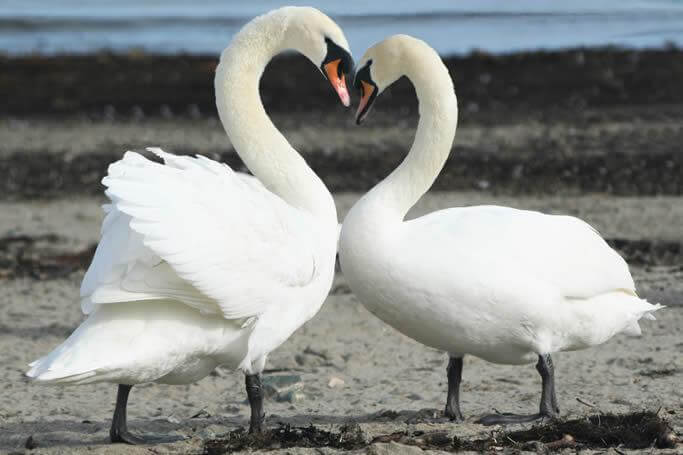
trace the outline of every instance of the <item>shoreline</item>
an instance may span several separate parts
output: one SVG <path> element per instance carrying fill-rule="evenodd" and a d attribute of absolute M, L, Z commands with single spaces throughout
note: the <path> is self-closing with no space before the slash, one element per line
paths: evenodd
<path fill-rule="evenodd" d="M 448 56 L 443 59 L 454 78 L 462 109 L 468 111 L 472 121 L 484 120 L 489 115 L 497 117 L 505 113 L 531 111 L 555 112 L 565 109 L 581 111 L 590 108 L 616 106 L 645 106 L 649 104 L 683 104 L 683 50 L 674 47 L 644 50 L 607 47 L 521 52 L 499 55 L 477 52 L 464 56 Z M 205 116 L 215 114 L 213 95 L 213 75 L 218 55 L 162 55 L 133 51 L 127 54 L 102 53 L 77 55 L 39 56 L 0 56 L 0 98 L 7 100 L 0 108 L 0 116 L 16 116 L 86 114 L 95 118 L 115 114 L 128 117 L 137 115 L 166 117 L 170 115 Z M 275 58 L 266 70 L 261 85 L 264 104 L 269 112 L 343 112 L 342 108 L 331 110 L 336 104 L 335 97 L 325 81 L 305 58 L 299 55 L 283 55 Z M 376 108 L 388 110 L 399 109 L 402 117 L 414 114 L 416 105 L 413 89 L 407 81 L 401 81 L 389 89 Z"/>
<path fill-rule="evenodd" d="M 491 194 L 535 194 L 682 195 L 683 185 L 683 50 L 670 48 L 645 51 L 605 48 L 530 52 L 496 55 L 479 52 L 463 57 L 446 57 L 445 62 L 453 76 L 460 106 L 459 125 L 452 154 L 434 189 L 440 191 L 479 191 Z M 7 101 L 0 106 L 0 174 L 9 176 L 0 183 L 0 200 L 52 199 L 74 194 L 97 194 L 103 190 L 99 182 L 109 163 L 119 159 L 126 150 L 139 150 L 156 145 L 176 154 L 199 153 L 226 161 L 237 170 L 244 170 L 216 116 L 212 81 L 217 56 L 166 56 L 133 52 L 125 55 L 107 53 L 87 55 L 0 57 L 0 98 Z M 417 121 L 417 101 L 411 84 L 403 78 L 385 92 L 362 127 L 354 126 L 352 109 L 344 109 L 319 72 L 303 56 L 285 55 L 272 60 L 260 84 L 264 104 L 276 125 L 321 176 L 332 191 L 366 191 L 401 161 L 412 141 Z"/>

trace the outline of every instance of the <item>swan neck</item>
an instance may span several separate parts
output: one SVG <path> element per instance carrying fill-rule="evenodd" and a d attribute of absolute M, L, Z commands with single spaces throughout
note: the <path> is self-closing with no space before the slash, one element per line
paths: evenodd
<path fill-rule="evenodd" d="M 233 39 L 231 43 L 223 52 L 216 70 L 215 83 L 217 110 L 222 123 L 236 151 L 250 171 L 271 191 L 293 206 L 336 224 L 337 220 L 335 205 L 331 195 L 324 184 L 275 126 L 266 112 L 259 94 L 260 79 L 267 65 L 273 57 L 287 49 L 299 50 L 291 40 L 292 33 L 288 33 L 289 22 L 286 14 L 281 11 L 261 16 L 245 26 Z"/>
<path fill-rule="evenodd" d="M 370 192 L 369 197 L 384 207 L 385 215 L 403 219 L 412 206 L 429 190 L 443 167 L 450 153 L 456 131 L 458 114 L 457 101 L 450 76 L 439 58 L 439 66 L 432 71 L 428 71 L 423 68 L 414 75 L 407 74 L 415 88 L 419 103 L 419 120 L 414 140 L 409 152 L 404 160 L 385 180 L 381 182 Z"/>

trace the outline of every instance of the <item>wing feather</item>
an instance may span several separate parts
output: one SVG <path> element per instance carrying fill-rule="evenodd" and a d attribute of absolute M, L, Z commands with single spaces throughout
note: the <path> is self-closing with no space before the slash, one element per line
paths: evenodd
<path fill-rule="evenodd" d="M 102 239 L 82 285 L 83 308 L 87 313 L 98 303 L 130 300 L 134 294 L 141 300 L 163 297 L 175 298 L 203 311 L 222 313 L 225 318 L 235 319 L 259 315 L 284 292 L 310 283 L 316 275 L 314 222 L 309 215 L 292 207 L 266 189 L 253 177 L 237 173 L 227 166 L 204 157 L 175 156 L 153 148 L 154 153 L 164 159 L 164 164 L 152 162 L 134 152 L 127 152 L 122 159 L 110 165 L 108 174 L 103 180 L 110 201 L 103 225 Z"/>
<path fill-rule="evenodd" d="M 453 257 L 470 257 L 488 264 L 504 265 L 499 270 L 511 270 L 541 279 L 546 283 L 553 285 L 564 296 L 570 299 L 583 299 L 618 290 L 635 294 L 635 285 L 625 260 L 608 245 L 595 229 L 587 223 L 575 217 L 542 214 L 537 212 L 494 206 L 478 206 L 438 211 L 414 221 L 435 233 L 429 237 L 433 242 L 436 236 L 448 235 L 448 245 L 454 245 Z"/>

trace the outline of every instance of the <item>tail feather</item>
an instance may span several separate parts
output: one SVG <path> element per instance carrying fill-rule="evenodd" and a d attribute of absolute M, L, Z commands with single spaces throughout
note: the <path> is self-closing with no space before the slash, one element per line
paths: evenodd
<path fill-rule="evenodd" d="M 640 336 L 642 332 L 639 322 L 640 319 L 656 320 L 655 316 L 652 313 L 660 309 L 665 308 L 665 306 L 660 304 L 651 304 L 644 299 L 638 299 L 642 302 L 650 306 L 644 310 L 620 332 L 628 336 Z"/>

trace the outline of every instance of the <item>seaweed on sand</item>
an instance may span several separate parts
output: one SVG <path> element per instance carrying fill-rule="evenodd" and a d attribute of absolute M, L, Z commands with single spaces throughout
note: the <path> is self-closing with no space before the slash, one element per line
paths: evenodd
<path fill-rule="evenodd" d="M 654 412 L 638 412 L 624 415 L 600 414 L 569 420 L 561 420 L 534 426 L 529 429 L 509 432 L 494 432 L 486 439 L 466 440 L 451 436 L 445 431 L 424 432 L 407 430 L 377 436 L 370 440 L 366 439 L 359 425 L 346 425 L 338 432 L 326 431 L 312 425 L 308 427 L 293 427 L 289 425 L 281 425 L 260 435 L 251 435 L 240 429 L 230 432 L 224 437 L 208 441 L 204 448 L 206 455 L 213 455 L 248 449 L 270 450 L 297 447 L 319 448 L 328 447 L 344 450 L 356 450 L 375 443 L 394 442 L 426 449 L 452 451 L 469 450 L 484 452 L 500 450 L 502 448 L 559 450 L 569 447 L 580 449 L 585 448 L 610 448 L 641 449 L 650 447 L 667 448 L 674 447 L 678 442 L 669 424 Z"/>

